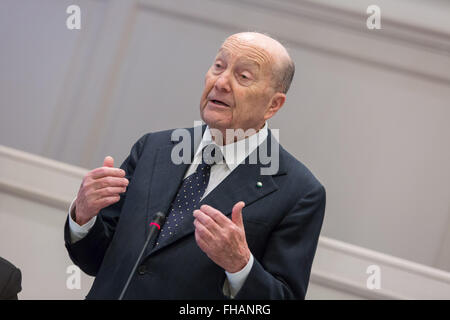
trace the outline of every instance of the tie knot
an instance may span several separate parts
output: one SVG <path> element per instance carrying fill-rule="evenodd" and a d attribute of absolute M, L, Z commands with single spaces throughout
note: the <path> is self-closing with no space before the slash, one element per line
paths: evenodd
<path fill-rule="evenodd" d="M 211 166 L 215 164 L 219 164 L 223 163 L 224 160 L 223 155 L 220 149 L 217 145 L 213 144 L 209 144 L 202 149 L 202 163 L 206 164 Z"/>

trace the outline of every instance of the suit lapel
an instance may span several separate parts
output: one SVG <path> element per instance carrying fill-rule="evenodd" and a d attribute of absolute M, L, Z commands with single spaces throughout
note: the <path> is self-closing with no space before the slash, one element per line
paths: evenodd
<path fill-rule="evenodd" d="M 247 206 L 254 202 L 278 189 L 278 187 L 271 176 L 264 176 L 260 175 L 260 165 L 256 164 L 241 164 L 223 181 L 200 202 L 200 206 L 206 204 L 211 206 L 217 209 L 227 216 L 231 214 L 232 208 L 238 201 L 244 201 Z M 263 187 L 258 187 L 257 184 L 259 181 Z"/>
<path fill-rule="evenodd" d="M 157 153 L 150 185 L 148 200 L 147 219 L 148 223 L 152 220 L 156 212 L 161 212 L 167 214 L 171 204 L 183 180 L 184 176 L 192 161 L 196 149 L 200 142 L 206 126 L 204 124 L 199 132 L 194 133 L 196 129 L 192 128 L 188 129 L 190 141 L 190 162 L 188 163 L 175 164 L 172 160 L 172 151 L 175 145 L 184 141 L 169 141 L 167 145 L 157 149 Z M 146 228 L 145 237 L 146 239 L 150 228 Z M 184 149 L 181 149 L 180 157 L 183 156 Z"/>
<path fill-rule="evenodd" d="M 190 163 L 175 164 L 172 160 L 172 151 L 175 145 L 183 141 L 170 141 L 167 145 L 159 148 L 157 151 L 156 159 L 151 180 L 149 196 L 149 206 L 147 212 L 148 222 L 152 219 L 154 214 L 159 211 L 166 213 L 180 186 L 186 171 L 189 167 Z M 190 162 L 192 162 L 194 151 L 200 142 L 202 135 L 195 136 L 193 128 L 188 129 L 190 138 Z M 202 133 L 206 127 L 207 126 L 202 126 Z M 183 150 L 182 148 L 180 156 L 183 156 Z"/>
<path fill-rule="evenodd" d="M 213 190 L 204 198 L 201 200 L 200 205 L 207 204 L 217 209 L 227 216 L 231 214 L 232 209 L 235 204 L 240 201 L 244 201 L 247 206 L 256 201 L 279 189 L 271 175 L 261 175 L 261 168 L 264 167 L 259 160 L 259 156 L 256 164 L 243 163 L 235 169 Z M 162 150 L 163 152 L 157 164 L 158 165 L 166 168 L 165 170 L 152 179 L 152 192 L 157 196 L 152 196 L 153 201 L 157 203 L 162 212 L 167 212 L 170 206 L 171 202 L 174 198 L 183 178 L 183 176 L 189 165 L 185 165 L 181 168 L 170 161 L 170 150 Z M 184 220 L 183 225 L 176 234 L 153 249 L 150 253 L 151 255 L 184 237 L 194 232 L 195 228 L 193 223 L 194 219 L 193 215 L 188 215 Z M 161 188 L 160 181 L 166 181 L 169 176 L 172 181 L 169 182 L 168 189 Z M 278 171 L 274 176 L 284 174 L 285 172 L 280 159 L 280 167 Z M 165 161 L 170 162 L 171 166 L 163 162 Z M 269 132 L 268 140 L 272 138 Z M 274 146 L 279 147 L 277 141 Z M 270 153 L 270 142 L 269 144 L 269 155 Z M 258 152 L 258 148 L 253 152 Z M 245 207 L 243 213 L 245 216 Z"/>
<path fill-rule="evenodd" d="M 172 162 L 171 157 L 172 145 L 158 148 L 156 161 L 151 183 L 149 198 L 148 221 L 150 221 L 155 213 L 159 211 L 165 213 L 166 213 L 169 208 L 170 204 L 176 193 L 187 169 L 190 164 L 181 164 L 177 165 Z"/>

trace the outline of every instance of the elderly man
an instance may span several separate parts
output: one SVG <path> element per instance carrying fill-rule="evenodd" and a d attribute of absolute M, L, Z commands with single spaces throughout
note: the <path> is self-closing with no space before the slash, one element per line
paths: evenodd
<path fill-rule="evenodd" d="M 244 32 L 232 35 L 225 40 L 205 77 L 205 85 L 200 104 L 200 114 L 206 125 L 202 126 L 200 139 L 195 139 L 195 128 L 187 129 L 193 137 L 190 163 L 175 164 L 172 151 L 178 144 L 172 138 L 173 130 L 146 134 L 133 146 L 130 154 L 119 168 L 113 168 L 113 159 L 106 156 L 103 166 L 89 172 L 84 178 L 76 199 L 72 205 L 65 229 L 65 243 L 71 258 L 84 272 L 96 277 L 87 299 L 118 299 L 148 234 L 148 224 L 158 210 L 168 215 L 157 240 L 148 247 L 124 295 L 126 299 L 303 299 L 306 293 L 312 263 L 325 211 L 325 189 L 309 170 L 279 145 L 266 123 L 283 105 L 294 74 L 294 65 L 285 48 L 278 41 L 259 33 Z M 268 150 L 279 169 L 269 174 L 261 174 L 266 165 L 261 159 L 261 149 Z M 205 162 L 205 148 L 212 145 L 214 158 L 223 160 L 212 163 Z M 245 133 L 240 135 L 228 135 L 231 129 Z"/>

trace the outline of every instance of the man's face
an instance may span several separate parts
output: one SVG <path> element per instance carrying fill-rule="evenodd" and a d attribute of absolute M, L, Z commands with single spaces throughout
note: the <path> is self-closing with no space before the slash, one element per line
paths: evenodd
<path fill-rule="evenodd" d="M 229 128 L 246 130 L 250 128 L 259 129 L 263 126 L 265 121 L 273 115 L 268 111 L 274 92 L 272 66 L 274 62 L 272 56 L 265 50 L 249 41 L 243 41 L 237 38 L 229 37 L 220 49 L 212 65 L 205 76 L 205 85 L 200 104 L 200 111 L 203 121 L 211 127 L 223 131 Z"/>

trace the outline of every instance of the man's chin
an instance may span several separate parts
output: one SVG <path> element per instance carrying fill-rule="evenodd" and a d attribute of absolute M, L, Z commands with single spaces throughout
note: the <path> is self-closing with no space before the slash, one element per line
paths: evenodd
<path fill-rule="evenodd" d="M 201 117 L 204 122 L 211 128 L 216 128 L 220 130 L 226 129 L 231 127 L 231 122 L 229 118 L 230 117 L 224 117 L 224 115 L 219 112 L 212 110 L 206 110 L 206 107 L 201 113 Z"/>
<path fill-rule="evenodd" d="M 217 117 L 210 116 L 206 115 L 207 116 L 203 115 L 202 118 L 203 122 L 205 122 L 208 126 L 209 128 L 221 130 L 225 130 L 229 128 L 231 128 L 231 124 L 229 120 Z"/>

